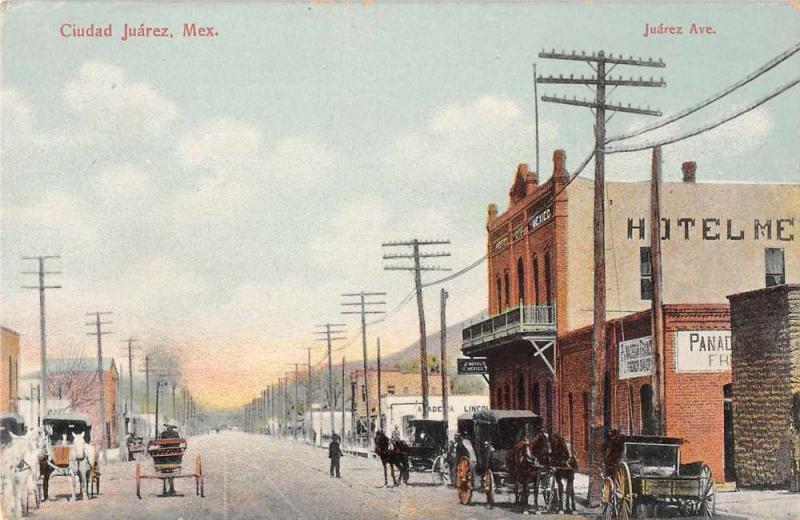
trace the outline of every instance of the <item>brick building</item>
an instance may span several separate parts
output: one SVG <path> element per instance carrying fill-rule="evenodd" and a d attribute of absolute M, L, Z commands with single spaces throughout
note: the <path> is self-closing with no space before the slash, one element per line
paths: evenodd
<path fill-rule="evenodd" d="M 19 356 L 20 352 L 19 341 L 20 335 L 13 330 L 0 326 L 0 413 L 17 411 L 17 400 L 19 396 Z"/>
<path fill-rule="evenodd" d="M 389 370 L 381 369 L 381 382 L 380 397 L 393 396 L 421 396 L 421 375 L 417 372 L 405 372 L 398 370 Z M 351 372 L 351 384 L 355 385 L 357 394 L 356 405 L 356 417 L 361 418 L 366 417 L 366 408 L 364 374 L 363 369 Z M 373 419 L 377 417 L 378 407 L 378 393 L 377 370 L 370 368 L 368 372 L 370 415 Z M 442 395 L 441 384 L 441 375 L 437 373 L 429 373 L 428 381 L 429 395 Z M 451 383 L 448 376 L 448 388 Z"/>
<path fill-rule="evenodd" d="M 113 358 L 103 358 L 102 367 L 102 376 L 105 406 L 105 429 L 100 416 L 100 397 L 97 373 L 97 361 L 89 358 L 61 358 L 48 360 L 48 375 L 49 399 L 69 400 L 72 410 L 89 416 L 92 424 L 92 444 L 99 447 L 104 437 L 106 447 L 117 447 L 119 439 L 119 420 L 118 393 L 119 375 Z"/>
<path fill-rule="evenodd" d="M 591 330 L 593 302 L 593 180 L 579 177 L 570 182 L 563 150 L 553 154 L 553 173 L 545 183 L 523 163 L 514 174 L 507 210 L 501 214 L 493 203 L 488 206 L 487 235 L 489 316 L 463 330 L 462 352 L 469 357 L 485 357 L 489 371 L 492 408 L 529 409 L 543 416 L 547 425 L 579 441 L 583 431 L 583 385 L 591 375 Z M 672 314 L 665 316 L 665 384 L 672 384 L 665 403 L 667 433 L 686 437 L 690 426 L 709 435 L 693 435 L 693 446 L 685 448 L 684 458 L 700 454 L 711 464 L 717 479 L 732 478 L 732 436 L 728 441 L 729 463 L 725 465 L 725 405 L 730 409 L 730 374 L 728 365 L 718 358 L 716 367 L 704 367 L 678 366 L 670 356 L 687 346 L 688 337 L 677 332 L 714 330 L 729 338 L 728 294 L 800 278 L 800 240 L 795 225 L 800 215 L 800 184 L 697 183 L 695 162 L 683 164 L 683 182 L 666 182 L 661 187 L 663 303 Z M 606 182 L 606 286 L 607 318 L 627 333 L 609 336 L 609 370 L 606 388 L 610 397 L 621 387 L 634 392 L 633 409 L 641 400 L 642 383 L 621 378 L 614 365 L 618 353 L 650 352 L 650 313 L 652 293 L 649 223 L 650 182 Z M 612 399 L 607 406 L 606 426 L 636 432 L 646 431 L 640 408 L 633 415 Z M 699 395 L 677 392 L 683 379 L 698 388 L 707 386 L 707 392 Z M 574 442 L 582 469 L 587 461 L 581 442 Z M 694 416 L 709 417 L 709 423 L 692 420 Z M 575 438 L 567 429 L 571 420 Z"/>
<path fill-rule="evenodd" d="M 734 387 L 733 398 L 736 453 L 737 483 L 742 486 L 786 486 L 792 474 L 793 449 L 800 440 L 797 433 L 800 429 L 800 285 L 780 285 L 774 287 L 730 295 L 732 336 L 734 346 L 732 367 Z"/>

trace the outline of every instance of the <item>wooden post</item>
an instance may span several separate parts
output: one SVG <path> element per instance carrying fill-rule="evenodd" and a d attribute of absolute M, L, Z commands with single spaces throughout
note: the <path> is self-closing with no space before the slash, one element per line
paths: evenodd
<path fill-rule="evenodd" d="M 381 403 L 381 365 L 380 342 L 380 336 L 377 339 L 377 399 L 378 406 L 377 407 L 378 412 L 377 417 L 377 428 L 383 431 L 383 425 Z"/>
<path fill-rule="evenodd" d="M 652 162 L 650 229 L 652 292 L 652 312 L 651 316 L 652 330 L 652 372 L 653 406 L 657 435 L 665 435 L 665 419 L 664 354 L 663 290 L 662 283 L 661 254 L 660 199 L 660 191 L 662 160 L 661 146 L 653 147 Z"/>
<path fill-rule="evenodd" d="M 440 292 L 441 301 L 440 308 L 441 327 L 440 334 L 440 368 L 442 391 L 442 400 L 443 420 L 447 423 L 449 414 L 448 399 L 447 376 L 447 353 L 446 340 L 447 336 L 446 323 L 446 302 L 449 294 L 443 287 Z"/>

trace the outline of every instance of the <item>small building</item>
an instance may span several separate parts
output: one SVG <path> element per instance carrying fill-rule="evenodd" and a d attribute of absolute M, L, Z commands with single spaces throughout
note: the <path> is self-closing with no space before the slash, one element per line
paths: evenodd
<path fill-rule="evenodd" d="M 800 284 L 787 284 L 730 295 L 733 350 L 733 423 L 736 441 L 735 451 L 738 485 L 742 487 L 784 487 L 792 476 L 793 464 L 800 439 Z"/>
<path fill-rule="evenodd" d="M 395 369 L 391 370 L 381 369 L 381 382 L 380 397 L 389 396 L 420 396 L 422 392 L 422 380 L 419 372 L 406 372 Z M 355 413 L 358 418 L 366 418 L 366 393 L 363 370 L 355 370 L 351 375 L 351 385 L 355 385 L 357 395 Z M 369 368 L 368 375 L 370 408 L 369 415 L 374 422 L 378 416 L 378 392 L 377 369 Z M 440 373 L 428 373 L 428 385 L 429 403 L 431 396 L 442 395 L 442 381 Z M 447 382 L 448 388 L 452 384 L 448 375 Z"/>
<path fill-rule="evenodd" d="M 319 446 L 326 445 L 330 442 L 331 434 L 331 421 L 333 418 L 334 432 L 340 435 L 346 442 L 350 442 L 352 435 L 352 414 L 349 408 L 346 407 L 344 416 L 339 410 L 332 413 L 324 406 L 316 403 L 312 405 L 311 413 L 305 412 L 303 419 L 303 424 L 311 424 L 311 431 L 306 431 L 307 438 L 311 439 L 312 432 L 315 438 L 311 441 Z"/>
<path fill-rule="evenodd" d="M 0 413 L 9 412 L 17 412 L 17 403 L 19 396 L 19 366 L 20 348 L 19 346 L 20 336 L 17 332 L 0 325 L 0 383 Z"/>
<path fill-rule="evenodd" d="M 120 409 L 118 407 L 118 389 L 119 375 L 113 358 L 102 358 L 102 379 L 105 407 L 105 426 L 100 416 L 100 394 L 97 373 L 97 360 L 88 358 L 60 358 L 48 360 L 48 382 L 49 390 L 48 399 L 66 399 L 70 400 L 73 411 L 87 415 L 92 423 L 92 443 L 99 447 L 103 441 L 106 448 L 117 447 L 119 442 Z"/>
<path fill-rule="evenodd" d="M 387 395 L 382 398 L 382 410 L 384 429 L 388 436 L 396 429 L 400 432 L 401 438 L 408 439 L 409 424 L 410 420 L 423 418 L 422 395 L 409 396 Z M 448 435 L 452 438 L 457 429 L 457 418 L 461 415 L 489 409 L 489 395 L 448 395 Z M 444 419 L 442 395 L 429 396 L 428 409 L 428 419 L 439 420 Z"/>

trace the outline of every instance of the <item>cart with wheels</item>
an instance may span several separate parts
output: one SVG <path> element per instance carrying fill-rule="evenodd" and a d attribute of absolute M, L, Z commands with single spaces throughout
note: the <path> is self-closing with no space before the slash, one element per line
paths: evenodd
<path fill-rule="evenodd" d="M 617 518 L 626 519 L 641 516 L 650 517 L 660 515 L 659 510 L 671 510 L 684 516 L 709 518 L 715 515 L 715 481 L 710 467 L 703 462 L 681 463 L 681 445 L 685 442 L 678 438 L 655 436 L 626 436 L 617 434 L 610 435 L 606 453 L 617 454 L 607 458 L 601 499 L 603 519 Z"/>
<path fill-rule="evenodd" d="M 163 438 L 152 440 L 148 443 L 147 451 L 153 461 L 154 473 L 146 475 L 142 470 L 142 464 L 137 462 L 135 469 L 136 493 L 138 498 L 142 499 L 142 481 L 150 479 L 162 480 L 162 493 L 159 497 L 172 496 L 182 496 L 175 492 L 174 479 L 194 478 L 196 495 L 204 497 L 204 476 L 200 454 L 195 457 L 194 472 L 185 472 L 183 466 L 183 458 L 188 442 L 182 438 Z"/>

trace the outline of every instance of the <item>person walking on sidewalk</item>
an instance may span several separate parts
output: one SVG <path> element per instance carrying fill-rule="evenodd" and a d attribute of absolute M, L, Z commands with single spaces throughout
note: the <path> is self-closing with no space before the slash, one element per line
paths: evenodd
<path fill-rule="evenodd" d="M 330 476 L 332 477 L 341 478 L 340 473 L 340 460 L 343 455 L 341 450 L 339 437 L 337 434 L 333 434 L 329 447 L 330 469 Z"/>

